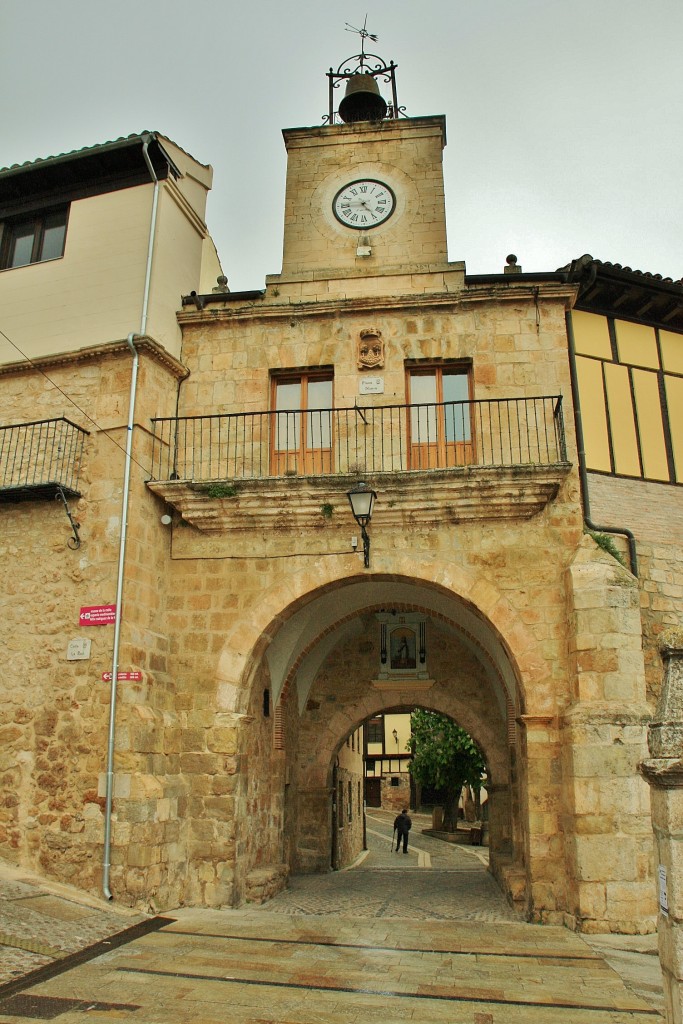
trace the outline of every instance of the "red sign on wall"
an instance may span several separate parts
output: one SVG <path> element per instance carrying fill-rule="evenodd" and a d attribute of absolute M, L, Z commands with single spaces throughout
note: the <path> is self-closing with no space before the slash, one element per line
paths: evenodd
<path fill-rule="evenodd" d="M 116 605 L 111 604 L 103 606 L 86 606 L 80 608 L 79 623 L 82 626 L 100 626 L 114 623 L 116 619 Z"/>
<path fill-rule="evenodd" d="M 142 671 L 133 670 L 135 671 L 121 671 L 117 672 L 117 681 L 142 681 Z M 102 680 L 105 682 L 110 682 L 112 678 L 112 673 L 110 671 L 102 673 Z"/>

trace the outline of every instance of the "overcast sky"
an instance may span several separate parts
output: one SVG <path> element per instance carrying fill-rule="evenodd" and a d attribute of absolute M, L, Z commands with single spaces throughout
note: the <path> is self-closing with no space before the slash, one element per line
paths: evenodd
<path fill-rule="evenodd" d="M 0 0 L 0 167 L 60 153 L 149 129 L 161 131 L 215 170 L 207 219 L 232 290 L 263 287 L 265 275 L 281 268 L 285 157 L 280 128 L 320 124 L 327 107 L 327 70 L 359 50 L 359 39 L 345 30 L 346 21 L 359 27 L 368 13 L 368 29 L 380 36 L 372 50 L 397 64 L 398 98 L 410 116 L 446 114 L 448 143 L 444 158 L 450 260 L 465 260 L 470 273 L 501 272 L 507 253 L 514 252 L 525 270 L 552 270 L 587 252 L 597 258 L 680 279 L 683 274 L 683 134 L 681 130 L 683 2 L 674 0 L 353 0 L 345 4 L 303 0 Z"/>

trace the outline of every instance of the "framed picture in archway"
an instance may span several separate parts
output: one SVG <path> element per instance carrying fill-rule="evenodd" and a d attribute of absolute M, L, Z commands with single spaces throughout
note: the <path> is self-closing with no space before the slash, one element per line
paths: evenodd
<path fill-rule="evenodd" d="M 393 670 L 417 669 L 417 638 L 415 630 L 403 625 L 389 630 L 389 667 Z"/>
<path fill-rule="evenodd" d="M 379 612 L 376 616 L 380 624 L 380 665 L 378 681 L 399 680 L 412 681 L 428 679 L 426 643 L 426 629 L 427 617 L 423 614 L 411 612 Z"/>

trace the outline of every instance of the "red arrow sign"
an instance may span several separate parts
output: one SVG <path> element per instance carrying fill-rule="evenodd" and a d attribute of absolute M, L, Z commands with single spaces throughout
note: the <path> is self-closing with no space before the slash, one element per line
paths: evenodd
<path fill-rule="evenodd" d="M 81 607 L 79 617 L 79 624 L 82 626 L 98 626 L 115 623 L 116 619 L 116 604 L 101 606 L 89 606 Z"/>
<path fill-rule="evenodd" d="M 128 671 L 126 672 L 117 672 L 117 681 L 141 681 L 143 677 L 142 671 Z M 102 681 L 111 682 L 112 678 L 112 672 L 104 672 L 102 675 Z"/>

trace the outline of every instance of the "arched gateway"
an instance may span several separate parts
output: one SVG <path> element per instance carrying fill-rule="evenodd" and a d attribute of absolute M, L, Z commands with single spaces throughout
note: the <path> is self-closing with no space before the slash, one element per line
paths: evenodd
<path fill-rule="evenodd" d="M 289 872 L 330 870 L 334 758 L 345 737 L 373 714 L 397 706 L 424 705 L 447 714 L 468 730 L 481 748 L 489 768 L 491 869 L 505 892 L 531 919 L 566 920 L 585 892 L 580 835 L 584 794 L 607 790 L 599 774 L 613 773 L 615 750 L 627 761 L 640 751 L 640 729 L 633 715 L 607 725 L 605 706 L 594 715 L 570 698 L 571 663 L 564 650 L 551 648 L 571 585 L 577 590 L 579 608 L 572 614 L 587 621 L 596 613 L 590 602 L 623 604 L 624 579 L 616 589 L 610 564 L 593 554 L 592 541 L 581 545 L 574 567 L 546 585 L 544 606 L 529 605 L 532 569 L 523 584 L 510 585 L 510 573 L 500 564 L 501 588 L 470 569 L 422 553 L 418 575 L 412 554 L 396 552 L 380 541 L 378 517 L 372 571 L 358 571 L 346 556 L 321 559 L 313 570 L 280 576 L 270 587 L 248 594 L 238 620 L 222 641 L 212 695 L 206 700 L 208 733 L 220 722 L 230 736 L 225 786 L 230 814 L 224 843 L 207 818 L 216 817 L 204 793 L 217 782 L 201 772 L 187 775 L 190 834 L 212 835 L 213 843 L 190 844 L 185 899 L 216 905 L 266 898 L 284 885 Z M 424 623 L 424 669 L 392 678 L 383 671 L 381 629 L 388 616 L 397 621 L 411 617 Z M 640 803 L 643 837 L 647 836 L 646 808 Z M 622 623 L 620 640 L 628 644 L 628 631 Z M 195 741 L 201 750 L 212 744 L 200 737 Z M 635 820 L 629 810 L 624 832 Z M 605 814 L 616 816 L 604 800 Z"/>
<path fill-rule="evenodd" d="M 231 712 L 246 711 L 243 750 L 249 764 L 240 785 L 244 809 L 244 844 L 250 854 L 237 878 L 238 896 L 249 898 L 250 871 L 261 887 L 266 869 L 283 878 L 283 870 L 320 871 L 329 869 L 333 756 L 347 735 L 373 714 L 400 704 L 410 706 L 422 703 L 451 716 L 470 732 L 485 754 L 490 772 L 491 869 L 506 887 L 509 875 L 517 877 L 516 895 L 522 896 L 526 841 L 520 813 L 524 789 L 515 767 L 520 759 L 516 721 L 524 712 L 523 688 L 519 680 L 519 661 L 526 662 L 519 634 L 506 639 L 472 602 L 471 591 L 475 580 L 459 572 L 460 594 L 445 587 L 437 564 L 422 566 L 436 578 L 416 578 L 409 557 L 396 558 L 394 575 L 350 576 L 325 583 L 283 608 L 277 616 L 266 621 L 273 594 L 263 594 L 260 653 L 252 656 L 241 650 L 244 636 L 236 630 L 221 654 L 221 667 L 244 661 L 241 686 L 233 686 L 224 678 L 218 691 L 232 698 Z M 417 613 L 424 625 L 423 665 L 390 678 L 382 661 L 381 620 L 388 615 L 398 622 Z M 489 596 L 496 618 L 504 614 L 506 601 L 492 587 Z M 264 689 L 274 709 L 272 736 L 262 708 Z M 286 588 L 291 598 L 299 580 L 289 580 Z"/>

